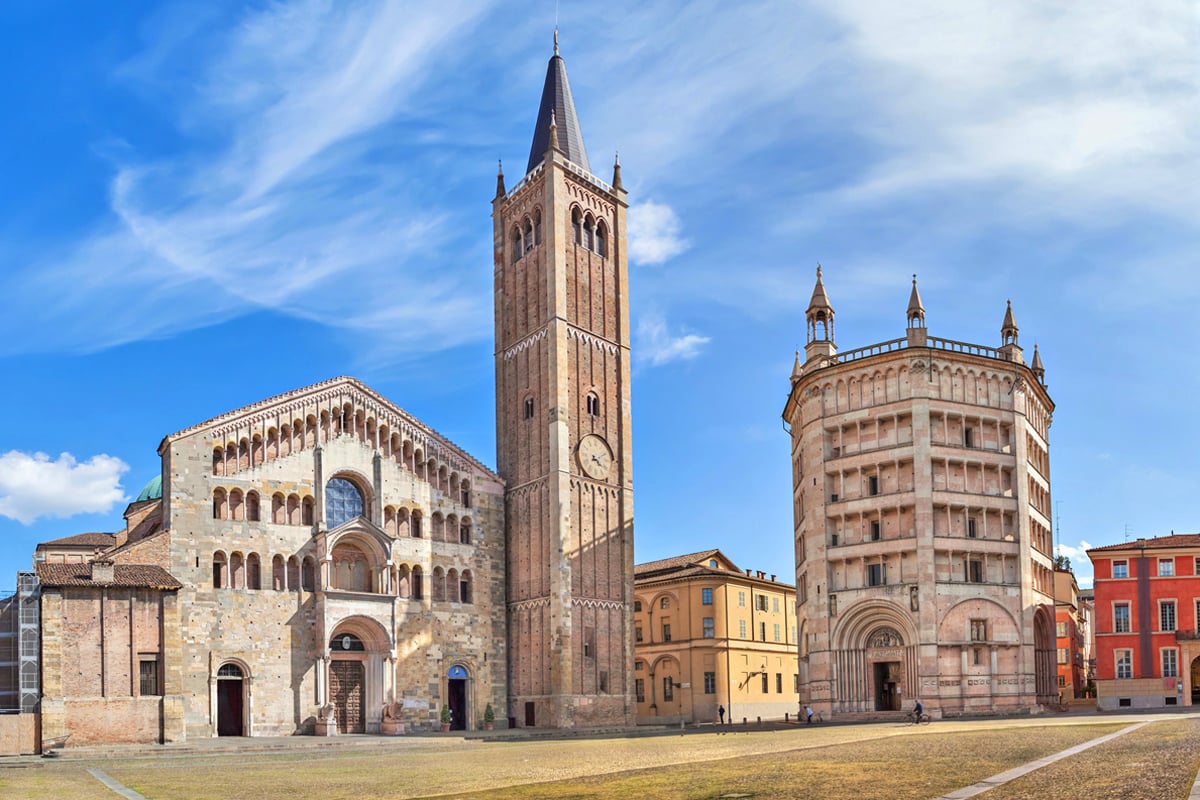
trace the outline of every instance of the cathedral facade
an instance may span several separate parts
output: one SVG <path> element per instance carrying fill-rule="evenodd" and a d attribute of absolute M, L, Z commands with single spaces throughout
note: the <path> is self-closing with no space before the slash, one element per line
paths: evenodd
<path fill-rule="evenodd" d="M 223 735 L 395 733 L 438 726 L 470 730 L 491 722 L 544 727 L 609 726 L 634 723 L 632 628 L 633 566 L 629 324 L 624 192 L 616 165 L 611 184 L 592 176 L 558 44 L 549 65 L 526 175 L 509 191 L 500 175 L 494 200 L 497 473 L 360 381 L 341 377 L 254 403 L 164 437 L 160 445 L 161 473 L 126 511 L 126 527 L 116 534 L 84 534 L 38 546 L 42 739 L 79 745 L 113 741 L 162 742 Z"/>
<path fill-rule="evenodd" d="M 1011 305 L 1003 317 L 999 348 L 930 336 L 914 278 L 903 337 L 839 353 L 834 340 L 834 313 L 819 270 L 808 312 L 806 354 L 797 356 L 783 417 L 791 434 L 801 701 L 832 717 L 909 711 L 918 699 L 935 716 L 1032 710 L 1057 699 L 1048 432 L 1054 407 L 1046 388 L 1040 354 L 1025 362 Z"/>

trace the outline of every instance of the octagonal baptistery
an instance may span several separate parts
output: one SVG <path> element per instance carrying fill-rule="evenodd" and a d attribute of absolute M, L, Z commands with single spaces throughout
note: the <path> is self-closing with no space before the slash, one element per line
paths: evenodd
<path fill-rule="evenodd" d="M 834 313 L 819 271 L 807 314 L 808 334 L 804 360 L 798 353 L 783 417 L 791 434 L 801 701 L 830 716 L 885 716 L 910 711 L 918 699 L 934 716 L 1031 710 L 1057 699 L 1048 431 L 1053 410 L 1036 346 L 1031 364 L 1024 361 L 1010 304 L 1003 319 L 999 348 L 930 337 L 925 325 L 925 312 L 914 277 L 904 337 L 840 353 L 834 342 Z"/>
<path fill-rule="evenodd" d="M 451 709 L 454 728 L 473 728 L 482 720 L 486 706 L 506 708 L 503 485 L 497 474 L 382 396 L 352 378 L 337 378 L 244 407 L 166 437 L 162 442 L 163 516 L 170 534 L 168 570 L 181 582 L 179 627 L 178 662 L 187 736 L 386 732 L 437 726 L 443 705 Z"/>

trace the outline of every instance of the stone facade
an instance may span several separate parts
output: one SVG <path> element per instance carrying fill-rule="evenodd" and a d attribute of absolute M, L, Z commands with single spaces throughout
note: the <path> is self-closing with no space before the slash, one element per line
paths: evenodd
<path fill-rule="evenodd" d="M 803 361 L 798 353 L 784 414 L 792 444 L 801 699 L 829 715 L 907 711 L 919 697 L 933 715 L 1005 712 L 1037 708 L 1056 699 L 1053 575 L 1048 434 L 1053 408 L 1036 348 L 1032 364 L 1024 361 L 1011 308 L 1006 311 L 998 349 L 928 336 L 924 308 L 914 280 L 908 310 L 908 326 L 904 337 L 839 354 L 834 341 L 834 313 L 819 271 L 807 315 L 808 340 Z"/>
<path fill-rule="evenodd" d="M 725 707 L 727 721 L 795 718 L 799 712 L 795 588 L 760 571 L 742 570 L 717 549 L 637 565 L 635 573 L 635 689 L 639 723 L 719 723 L 719 707 Z"/>
<path fill-rule="evenodd" d="M 630 343 L 625 219 L 627 203 L 616 166 L 612 186 L 591 175 L 558 48 L 549 65 L 539 120 L 549 127 L 536 133 L 528 173 L 508 192 L 500 174 L 493 206 L 494 235 L 498 470 L 507 483 L 510 716 L 521 726 L 566 727 L 624 725 L 633 723 L 631 620 L 633 556 L 632 464 L 630 426 Z"/>
<path fill-rule="evenodd" d="M 103 560 L 81 565 L 73 556 L 79 537 L 41 546 L 42 737 L 70 736 L 69 745 L 124 741 L 152 742 L 221 735 L 285 735 L 297 733 L 395 732 L 438 726 L 441 707 L 452 708 L 455 728 L 476 728 L 487 706 L 504 709 L 507 697 L 503 484 L 496 474 L 354 378 L 338 378 L 236 410 L 163 439 L 161 495 L 133 503 Z M 107 561 L 118 578 L 94 578 L 88 573 Z"/>
<path fill-rule="evenodd" d="M 229 721 L 229 731 L 270 736 L 313 731 L 329 712 L 354 731 L 379 732 L 385 716 L 420 728 L 435 725 L 441 704 L 455 705 L 461 727 L 474 727 L 486 705 L 505 706 L 504 536 L 501 481 L 487 468 L 355 380 L 337 379 L 236 412 L 166 439 L 161 447 L 164 467 L 163 500 L 171 531 L 170 572 L 182 581 L 181 654 L 188 735 L 215 735 L 230 701 L 222 709 L 223 666 L 236 666 L 244 687 L 240 724 Z M 353 708 L 329 689 L 335 663 L 353 662 L 353 675 L 341 675 L 340 684 L 357 683 Z M 465 695 L 452 699 L 449 675 L 455 666 L 466 672 Z M 351 506 L 329 494 L 331 487 L 350 494 Z"/>

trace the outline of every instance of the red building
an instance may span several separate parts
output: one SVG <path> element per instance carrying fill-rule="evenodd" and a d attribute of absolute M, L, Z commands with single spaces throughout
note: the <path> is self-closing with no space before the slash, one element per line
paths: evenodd
<path fill-rule="evenodd" d="M 1104 709 L 1200 705 L 1200 533 L 1144 539 L 1092 549 L 1087 552 L 1094 565 L 1096 682 L 1099 708 Z"/>
<path fill-rule="evenodd" d="M 1085 648 L 1087 625 L 1079 597 L 1078 584 L 1068 565 L 1068 569 L 1056 568 L 1055 575 L 1056 636 L 1058 684 L 1061 702 L 1083 697 L 1086 689 Z"/>

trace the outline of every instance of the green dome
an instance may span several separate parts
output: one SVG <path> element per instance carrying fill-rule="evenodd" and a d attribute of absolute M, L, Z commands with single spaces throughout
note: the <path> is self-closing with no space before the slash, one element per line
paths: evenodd
<path fill-rule="evenodd" d="M 161 499 L 162 495 L 162 484 L 161 475 L 157 475 L 148 482 L 137 497 L 135 502 L 140 502 L 148 500 Z"/>

